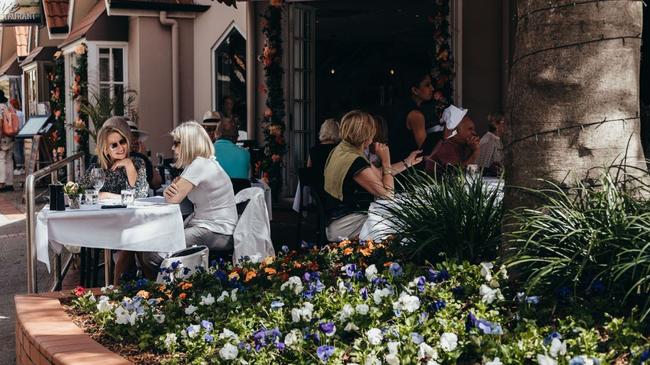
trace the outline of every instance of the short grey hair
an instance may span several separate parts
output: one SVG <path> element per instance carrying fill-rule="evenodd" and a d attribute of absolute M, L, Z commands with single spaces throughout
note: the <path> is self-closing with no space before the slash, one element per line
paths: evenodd
<path fill-rule="evenodd" d="M 339 124 L 335 119 L 329 118 L 324 121 L 320 128 L 319 135 L 319 139 L 321 142 L 327 140 L 332 140 L 337 142 L 340 141 L 339 128 Z"/>

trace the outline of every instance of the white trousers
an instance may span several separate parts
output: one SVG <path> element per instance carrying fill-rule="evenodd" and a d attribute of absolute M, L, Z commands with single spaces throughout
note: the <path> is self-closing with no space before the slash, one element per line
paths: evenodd
<path fill-rule="evenodd" d="M 342 238 L 346 238 L 353 239 L 358 237 L 362 227 L 368 217 L 367 214 L 353 213 L 332 221 L 326 228 L 326 233 L 328 241 L 333 242 L 337 242 Z"/>
<path fill-rule="evenodd" d="M 9 137 L 0 137 L 0 184 L 13 185 L 13 156 L 14 146 L 15 142 L 13 138 Z"/>

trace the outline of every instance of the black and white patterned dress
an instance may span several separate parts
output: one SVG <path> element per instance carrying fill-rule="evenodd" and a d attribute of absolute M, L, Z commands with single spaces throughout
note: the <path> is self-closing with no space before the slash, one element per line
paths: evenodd
<path fill-rule="evenodd" d="M 99 192 L 106 192 L 120 195 L 122 189 L 135 189 L 135 198 L 142 198 L 147 197 L 149 188 L 147 180 L 146 169 L 144 161 L 138 157 L 131 157 L 132 160 L 137 171 L 137 177 L 135 186 L 130 186 L 125 167 L 120 167 L 114 171 L 110 169 L 103 169 L 105 176 L 105 183 Z M 90 175 L 92 168 L 101 167 L 99 164 L 95 163 L 88 168 L 85 174 L 80 180 L 80 184 L 87 189 L 94 189 L 92 179 Z"/>

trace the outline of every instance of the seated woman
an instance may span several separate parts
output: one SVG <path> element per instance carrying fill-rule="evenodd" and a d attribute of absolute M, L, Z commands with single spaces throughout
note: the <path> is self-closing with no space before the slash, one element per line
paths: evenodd
<path fill-rule="evenodd" d="M 374 197 L 391 197 L 394 187 L 393 170 L 391 165 L 389 148 L 385 144 L 379 143 L 374 143 L 374 152 L 381 162 L 381 168 L 377 168 L 371 165 L 364 152 L 372 142 L 376 131 L 375 122 L 369 113 L 356 110 L 348 113 L 341 119 L 340 134 L 342 140 L 329 156 L 325 169 L 324 189 L 327 194 L 325 207 L 330 222 L 326 230 L 328 241 L 336 241 L 340 237 L 355 238 L 359 235 L 361 228 L 367 217 L 367 210 Z"/>
<path fill-rule="evenodd" d="M 234 248 L 233 235 L 238 218 L 232 184 L 229 177 L 216 160 L 214 147 L 207 133 L 199 123 L 192 121 L 179 125 L 171 133 L 173 140 L 173 150 L 176 161 L 174 166 L 184 169 L 182 173 L 164 192 L 166 202 L 179 204 L 186 196 L 194 205 L 194 214 L 187 223 L 184 231 L 187 248 L 194 245 L 205 245 L 212 251 L 226 251 Z M 163 259 L 157 252 L 143 254 L 143 265 L 148 271 L 147 276 L 154 277 Z"/>
<path fill-rule="evenodd" d="M 319 139 L 320 143 L 311 148 L 309 152 L 307 167 L 311 167 L 314 174 L 313 178 L 315 179 L 314 184 L 321 189 L 323 185 L 323 172 L 325 168 L 325 164 L 331 151 L 336 147 L 340 140 L 339 133 L 339 127 L 338 122 L 334 119 L 326 119 L 320 128 L 319 135 Z"/>
<path fill-rule="evenodd" d="M 147 181 L 145 163 L 139 157 L 129 158 L 130 145 L 132 137 L 130 129 L 125 119 L 121 117 L 112 117 L 107 120 L 97 134 L 96 152 L 98 163 L 90 167 L 80 181 L 81 185 L 89 189 L 93 189 L 93 182 L 89 172 L 94 168 L 99 167 L 104 171 L 105 181 L 99 193 L 99 199 L 121 198 L 121 190 L 132 188 L 135 192 L 135 198 L 143 198 L 147 196 L 149 187 Z M 118 285 L 122 274 L 128 269 L 135 268 L 134 253 L 129 251 L 118 251 L 115 265 L 114 282 Z"/>

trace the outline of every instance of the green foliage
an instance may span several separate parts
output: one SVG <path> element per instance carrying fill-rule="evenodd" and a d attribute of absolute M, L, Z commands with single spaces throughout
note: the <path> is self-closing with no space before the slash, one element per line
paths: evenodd
<path fill-rule="evenodd" d="M 124 94 L 111 96 L 105 92 L 101 92 L 91 91 L 88 102 L 82 103 L 80 107 L 80 112 L 89 117 L 93 126 L 87 131 L 95 142 L 97 133 L 107 119 L 115 115 L 133 114 L 133 105 L 137 96 L 137 92 L 133 90 L 126 90 Z"/>
<path fill-rule="evenodd" d="M 544 205 L 534 209 L 523 209 L 512 213 L 514 231 L 509 235 L 508 265 L 514 268 L 526 281 L 527 288 L 551 295 L 556 294 L 566 297 L 588 297 L 606 290 L 608 298 L 618 304 L 627 303 L 626 311 L 638 304 L 644 308 L 640 319 L 647 319 L 650 314 L 650 224 L 650 203 L 646 198 L 648 191 L 647 186 L 625 174 L 614 174 L 613 169 L 607 169 L 596 183 L 582 183 L 568 190 L 550 182 L 545 189 L 530 192 L 540 198 Z"/>
<path fill-rule="evenodd" d="M 407 257 L 421 262 L 425 260 L 435 262 L 440 260 L 440 255 L 461 261 L 465 260 L 476 263 L 485 260 L 491 260 L 496 256 L 501 234 L 500 229 L 503 209 L 499 189 L 489 186 L 481 179 L 469 179 L 461 173 L 442 176 L 438 180 L 424 173 L 415 171 L 399 178 L 401 192 L 386 203 L 381 204 L 384 211 L 382 215 L 396 233 L 394 238 L 403 244 L 400 247 Z"/>

